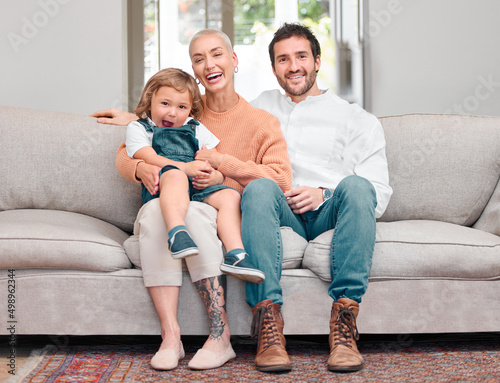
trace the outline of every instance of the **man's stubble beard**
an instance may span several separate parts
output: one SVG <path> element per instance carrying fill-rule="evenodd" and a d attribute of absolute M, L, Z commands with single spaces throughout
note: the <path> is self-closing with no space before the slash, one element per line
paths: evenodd
<path fill-rule="evenodd" d="M 313 86 L 316 80 L 317 75 L 315 67 L 314 70 L 308 74 L 307 73 L 305 85 L 297 90 L 296 91 L 293 87 L 289 86 L 286 79 L 279 77 L 277 79 L 279 84 L 285 91 L 288 94 L 296 97 L 301 96 L 308 92 Z M 300 74 L 300 71 L 296 72 Z"/>

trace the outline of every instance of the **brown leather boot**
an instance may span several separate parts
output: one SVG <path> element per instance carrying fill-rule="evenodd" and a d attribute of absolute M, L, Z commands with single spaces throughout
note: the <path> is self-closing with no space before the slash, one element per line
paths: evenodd
<path fill-rule="evenodd" d="M 344 372 L 360 371 L 363 367 L 363 359 L 357 348 L 356 342 L 359 338 L 359 334 L 356 325 L 356 320 L 359 310 L 359 304 L 351 299 L 345 298 L 341 298 L 338 302 L 334 302 L 332 307 L 330 323 L 330 333 L 329 337 L 330 351 L 330 356 L 327 363 L 329 371 Z"/>
<path fill-rule="evenodd" d="M 283 332 L 284 323 L 279 304 L 274 303 L 269 299 L 261 302 L 254 307 L 252 311 L 253 315 L 252 328 L 252 336 L 258 338 L 258 343 L 257 354 L 255 360 L 257 370 L 265 372 L 283 372 L 292 370 L 292 365 L 285 348 L 286 342 Z"/>

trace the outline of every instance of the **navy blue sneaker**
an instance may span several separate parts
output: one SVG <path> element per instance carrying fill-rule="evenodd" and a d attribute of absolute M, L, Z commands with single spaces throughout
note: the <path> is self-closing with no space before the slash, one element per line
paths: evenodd
<path fill-rule="evenodd" d="M 262 283 L 265 279 L 265 274 L 261 271 L 253 267 L 249 259 L 249 255 L 242 249 L 234 249 L 227 253 L 224 258 L 224 262 L 221 264 L 220 268 L 224 273 L 246 281 L 258 284 Z"/>
<path fill-rule="evenodd" d="M 198 249 L 196 245 L 186 230 L 177 226 L 169 232 L 168 247 L 174 259 L 181 259 L 190 256 L 198 255 L 199 253 Z M 172 234 L 170 233 L 175 232 Z"/>

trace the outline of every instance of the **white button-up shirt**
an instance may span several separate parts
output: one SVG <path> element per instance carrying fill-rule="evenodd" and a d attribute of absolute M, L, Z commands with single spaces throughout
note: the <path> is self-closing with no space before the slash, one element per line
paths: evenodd
<path fill-rule="evenodd" d="M 289 97 L 285 97 L 278 89 L 264 92 L 250 104 L 274 115 L 280 120 L 283 133 L 286 141 L 293 172 L 293 187 L 302 186 L 336 188 L 340 181 L 350 175 L 358 175 L 370 181 L 375 189 L 377 197 L 376 218 L 381 217 L 387 206 L 393 190 L 390 186 L 385 148 L 385 139 L 383 129 L 377 118 L 357 105 L 349 103 L 328 90 L 317 96 L 311 96 L 298 103 L 294 103 Z"/>

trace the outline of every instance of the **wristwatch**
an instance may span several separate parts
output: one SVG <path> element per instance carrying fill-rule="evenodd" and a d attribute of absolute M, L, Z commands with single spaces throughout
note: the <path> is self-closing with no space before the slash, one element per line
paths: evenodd
<path fill-rule="evenodd" d="M 325 201 L 333 197 L 333 189 L 326 188 L 322 187 L 319 188 L 322 189 L 323 199 L 323 201 Z"/>

